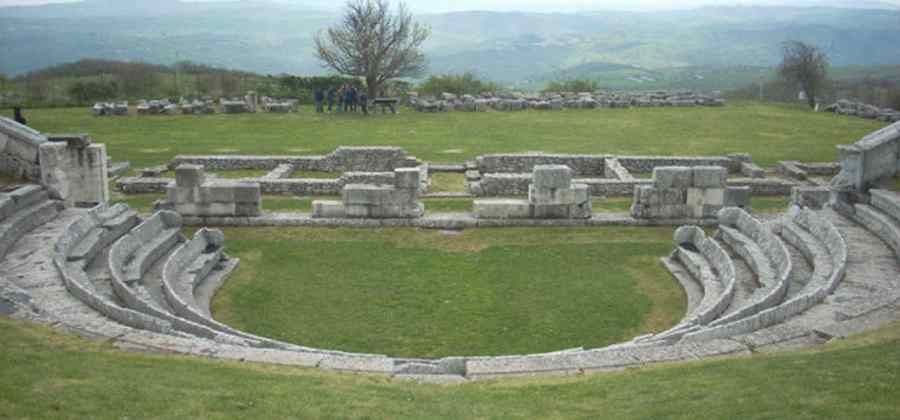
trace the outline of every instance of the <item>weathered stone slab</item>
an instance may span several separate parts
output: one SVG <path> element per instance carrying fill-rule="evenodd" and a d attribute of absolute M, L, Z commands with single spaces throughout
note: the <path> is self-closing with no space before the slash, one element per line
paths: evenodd
<path fill-rule="evenodd" d="M 725 168 L 716 166 L 699 166 L 693 168 L 693 186 L 697 188 L 725 188 L 728 173 Z"/>
<path fill-rule="evenodd" d="M 531 206 L 528 201 L 511 199 L 480 199 L 474 201 L 474 211 L 475 217 L 482 219 L 526 219 L 532 217 Z"/>
<path fill-rule="evenodd" d="M 654 168 L 653 173 L 654 185 L 660 189 L 682 189 L 691 187 L 693 184 L 693 171 L 688 167 L 670 167 L 665 166 Z"/>
<path fill-rule="evenodd" d="M 569 188 L 572 180 L 572 171 L 568 166 L 562 165 L 536 165 L 532 173 L 532 184 L 539 189 L 556 189 Z"/>

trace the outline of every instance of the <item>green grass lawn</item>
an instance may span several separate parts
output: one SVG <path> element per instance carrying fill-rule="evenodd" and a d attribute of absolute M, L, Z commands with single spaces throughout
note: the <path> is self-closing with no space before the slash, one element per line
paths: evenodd
<path fill-rule="evenodd" d="M 357 418 L 382 419 L 481 418 L 563 419 L 567 418 L 724 419 L 895 419 L 900 417 L 900 324 L 856 338 L 797 353 L 656 366 L 625 372 L 558 378 L 516 379 L 449 386 L 421 385 L 374 376 L 339 374 L 316 370 L 117 351 L 108 343 L 91 341 L 0 317 L 0 335 L 5 339 L 0 349 L 0 418 L 21 419 L 192 419 Z"/>
<path fill-rule="evenodd" d="M 88 108 L 66 109 L 36 109 L 28 111 L 29 123 L 42 132 L 83 132 L 106 144 L 110 155 L 117 160 L 130 160 L 135 168 L 164 164 L 177 154 L 325 154 L 342 145 L 393 145 L 402 147 L 419 158 L 434 162 L 460 162 L 485 153 L 508 153 L 541 150 L 551 152 L 667 155 L 719 155 L 731 152 L 750 152 L 759 164 L 770 166 L 780 160 L 833 161 L 836 157 L 835 145 L 851 143 L 885 124 L 868 120 L 811 112 L 799 106 L 747 103 L 730 103 L 722 108 L 668 108 L 506 112 L 425 114 L 407 110 L 398 115 L 316 115 L 308 106 L 293 114 L 274 114 L 148 117 L 94 118 Z"/>
<path fill-rule="evenodd" d="M 671 251 L 671 228 L 609 228 L 583 229 L 489 229 L 469 230 L 451 235 L 436 231 L 405 229 L 364 230 L 352 229 L 225 229 L 229 253 L 243 260 L 240 267 L 214 300 L 213 312 L 219 320 L 252 333 L 314 347 L 412 357 L 438 357 L 454 355 L 491 355 L 545 352 L 580 346 L 598 347 L 672 326 L 685 314 L 684 292 L 657 260 Z"/>

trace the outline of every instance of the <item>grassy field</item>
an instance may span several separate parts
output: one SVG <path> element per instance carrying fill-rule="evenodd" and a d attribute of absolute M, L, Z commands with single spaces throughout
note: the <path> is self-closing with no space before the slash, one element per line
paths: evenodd
<path fill-rule="evenodd" d="M 897 419 L 900 415 L 900 324 L 850 340 L 836 342 L 812 351 L 652 367 L 615 373 L 559 378 L 519 379 L 451 386 L 419 385 L 372 376 L 339 374 L 305 369 L 124 352 L 113 349 L 108 343 L 90 341 L 0 317 L 0 336 L 5 338 L 0 350 L 0 419 L 97 419 L 356 418 L 381 419 L 466 418 L 533 418 L 758 419 Z"/>
<path fill-rule="evenodd" d="M 242 266 L 217 295 L 212 311 L 217 319 L 252 333 L 314 347 L 411 357 L 439 357 L 455 355 L 491 355 L 545 352 L 581 346 L 596 347 L 618 342 L 645 333 L 662 331 L 675 324 L 685 313 L 685 297 L 680 287 L 657 260 L 671 251 L 671 228 L 609 228 L 585 229 L 479 229 L 450 234 L 434 231 L 407 229 L 364 230 L 354 229 L 225 229 L 230 254 L 242 259 Z"/>
<path fill-rule="evenodd" d="M 485 153 L 538 151 L 555 152 L 668 155 L 719 155 L 731 152 L 751 152 L 757 163 L 770 167 L 780 160 L 831 161 L 836 158 L 835 145 L 853 142 L 884 124 L 867 120 L 811 112 L 801 107 L 752 103 L 731 103 L 722 108 L 685 108 L 569 110 L 563 112 L 477 113 L 422 114 L 407 110 L 398 115 L 317 115 L 308 107 L 295 114 L 271 114 L 151 117 L 94 118 L 87 108 L 27 110 L 27 117 L 34 128 L 46 132 L 81 132 L 91 134 L 96 140 L 107 144 L 109 153 L 115 160 L 129 160 L 137 168 L 165 163 L 178 154 L 324 154 L 341 145 L 396 145 L 423 159 L 434 162 L 460 162 Z"/>

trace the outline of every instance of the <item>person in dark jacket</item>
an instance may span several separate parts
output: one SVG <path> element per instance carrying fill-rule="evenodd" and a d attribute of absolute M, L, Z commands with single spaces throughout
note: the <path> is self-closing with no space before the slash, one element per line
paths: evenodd
<path fill-rule="evenodd" d="M 22 111 L 21 107 L 14 107 L 14 119 L 17 123 L 28 126 L 27 125 L 27 121 L 23 115 L 22 116 Z"/>
<path fill-rule="evenodd" d="M 330 87 L 327 93 L 328 112 L 330 113 L 333 111 L 333 107 L 335 100 L 336 93 L 336 88 L 332 86 L 333 87 Z"/>
<path fill-rule="evenodd" d="M 345 103 L 345 110 L 349 112 L 353 112 L 353 87 L 349 86 L 345 89 L 344 101 Z"/>
<path fill-rule="evenodd" d="M 324 92 L 322 88 L 316 88 L 314 93 L 314 97 L 316 105 L 316 113 L 324 113 L 324 104 L 325 96 Z"/>
<path fill-rule="evenodd" d="M 368 115 L 368 96 L 365 90 L 360 90 L 359 97 L 359 102 L 361 109 L 361 110 L 364 115 Z"/>

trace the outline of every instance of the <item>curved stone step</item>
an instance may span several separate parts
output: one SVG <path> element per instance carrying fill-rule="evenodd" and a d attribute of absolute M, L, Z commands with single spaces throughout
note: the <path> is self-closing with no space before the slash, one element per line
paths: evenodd
<path fill-rule="evenodd" d="M 792 261 L 785 245 L 768 227 L 742 209 L 736 208 L 727 208 L 720 213 L 720 224 L 719 231 L 723 239 L 736 249 L 755 271 L 763 287 L 755 292 L 748 301 L 728 314 L 720 317 L 709 324 L 710 327 L 724 325 L 757 313 L 782 302 L 790 285 L 792 266 Z"/>
<path fill-rule="evenodd" d="M 686 307 L 686 314 L 693 313 L 703 298 L 703 287 L 690 274 L 687 270 L 677 259 L 671 256 L 660 259 L 662 263 L 682 287 L 685 292 L 687 302 Z"/>
<path fill-rule="evenodd" d="M 748 334 L 761 329 L 781 323 L 804 312 L 823 301 L 827 296 L 833 292 L 843 277 L 847 259 L 847 245 L 835 226 L 811 210 L 805 209 L 794 215 L 789 216 L 792 221 L 808 232 L 828 250 L 831 265 L 827 273 L 822 270 L 814 275 L 802 293 L 771 307 L 746 317 L 686 334 L 681 342 L 697 342 Z"/>
<path fill-rule="evenodd" d="M 722 226 L 716 234 L 716 238 L 732 258 L 736 271 L 736 293 L 731 305 L 722 313 L 721 317 L 727 317 L 741 310 L 757 294 L 767 286 L 774 283 L 775 274 L 769 261 L 756 244 L 749 240 L 746 236 L 735 230 Z"/>
<path fill-rule="evenodd" d="M 854 218 L 888 245 L 900 260 L 900 227 L 895 219 L 875 207 L 863 204 L 856 204 Z"/>
<path fill-rule="evenodd" d="M 207 317 L 212 318 L 211 309 L 211 302 L 217 292 L 239 265 L 239 259 L 229 258 L 213 268 L 213 270 L 194 287 L 194 299 L 200 312 Z"/>
<path fill-rule="evenodd" d="M 108 234 L 98 236 L 89 234 L 107 221 L 103 217 L 117 217 L 116 210 L 110 211 L 110 209 L 102 205 L 83 213 L 64 228 L 53 247 L 54 251 L 53 261 L 65 286 L 71 294 L 98 312 L 118 322 L 131 327 L 170 335 L 174 331 L 170 322 L 131 309 L 114 300 L 112 289 L 98 287 L 86 272 L 90 265 L 86 259 L 73 258 L 71 252 L 76 249 L 93 248 L 97 245 L 84 246 L 80 244 L 85 240 L 92 241 L 114 241 L 117 233 L 113 230 Z M 79 258 L 90 258 L 85 254 Z"/>
<path fill-rule="evenodd" d="M 637 338 L 634 343 L 648 344 L 671 343 L 688 333 L 699 329 L 715 319 L 730 305 L 735 295 L 736 283 L 736 273 L 732 259 L 717 241 L 707 237 L 704 231 L 696 226 L 685 226 L 676 231 L 674 237 L 677 247 L 673 253 L 672 259 L 677 260 L 702 288 L 702 296 L 699 303 L 675 326 L 668 330 L 658 334 Z"/>
<path fill-rule="evenodd" d="M 27 206 L 19 209 L 13 214 L 9 216 L 0 223 L 0 258 L 6 255 L 19 239 L 36 228 L 56 218 L 64 208 L 62 202 L 45 200 L 33 203 L 29 201 Z M 44 191 L 42 196 L 47 197 Z"/>
<path fill-rule="evenodd" d="M 183 243 L 179 241 L 167 249 L 149 268 L 132 286 L 143 297 L 150 300 L 160 309 L 175 315 L 178 315 L 169 303 L 164 290 L 164 283 L 163 272 L 166 262 Z"/>

